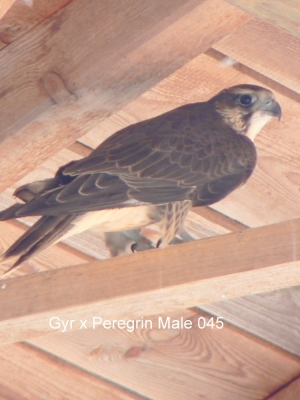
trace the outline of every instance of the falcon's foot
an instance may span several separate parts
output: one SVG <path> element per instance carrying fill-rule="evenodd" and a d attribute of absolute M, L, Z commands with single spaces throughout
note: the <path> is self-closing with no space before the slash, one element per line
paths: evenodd
<path fill-rule="evenodd" d="M 131 251 L 134 253 L 141 251 L 147 250 L 149 249 L 153 249 L 154 247 L 151 241 L 145 238 L 140 238 L 142 239 L 138 242 L 133 243 L 131 246 Z"/>

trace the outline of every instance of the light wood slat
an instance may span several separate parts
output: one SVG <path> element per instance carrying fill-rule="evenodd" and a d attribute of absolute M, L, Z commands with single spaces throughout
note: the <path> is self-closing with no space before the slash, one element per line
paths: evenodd
<path fill-rule="evenodd" d="M 300 219 L 289 222 L 201 240 L 154 251 L 148 251 L 103 261 L 97 261 L 87 265 L 63 268 L 23 277 L 3 279 L 0 294 L 0 301 L 2 305 L 0 316 L 0 335 L 2 344 L 24 340 L 32 336 L 49 331 L 48 319 L 56 313 L 65 319 L 76 313 L 78 318 L 90 317 L 100 309 L 104 318 L 132 318 L 143 313 L 147 315 L 216 301 L 227 298 L 239 297 L 260 292 L 273 290 L 300 284 L 299 272 L 300 258 Z M 14 325 L 13 331 L 10 324 Z"/>
<path fill-rule="evenodd" d="M 300 356 L 299 338 L 300 336 L 300 287 L 285 289 L 278 291 L 267 293 L 259 294 L 238 299 L 224 301 L 212 304 L 202 305 L 200 308 L 215 315 L 221 315 L 228 321 L 236 326 L 264 339 L 290 352 Z"/>
<path fill-rule="evenodd" d="M 300 47 L 300 39 L 293 36 L 284 30 L 258 19 L 253 19 L 233 32 L 225 38 L 214 44 L 213 48 L 241 63 L 285 86 L 299 94 L 300 92 L 300 73 L 299 69 Z"/>
<path fill-rule="evenodd" d="M 231 4 L 241 8 L 242 9 L 261 19 L 264 19 L 285 29 L 300 39 L 300 28 L 299 30 L 300 12 L 299 4 L 298 0 L 263 0 L 265 1 L 257 0 L 226 0 Z"/>
<path fill-rule="evenodd" d="M 3 17 L 7 12 L 13 5 L 16 1 L 17 0 L 2 0 L 0 4 L 0 19 L 4 18 Z"/>
<path fill-rule="evenodd" d="M 17 0 L 1 20 L 0 23 L 0 49 L 1 49 L 21 36 L 62 7 L 71 1 L 71 0 Z"/>
<path fill-rule="evenodd" d="M 95 0 L 84 2 L 74 0 L 61 12 L 40 24 L 10 46 L 10 51 L 3 49 L 0 56 L 0 62 L 6 65 L 6 75 L 2 77 L 3 82 L 11 82 L 10 90 L 5 86 L 3 90 L 6 94 L 0 102 L 0 111 L 3 116 L 1 131 L 2 135 L 27 124 L 16 136 L 11 136 L 0 145 L 0 168 L 2 172 L 0 190 L 6 189 L 12 181 L 20 178 L 58 150 L 70 144 L 110 113 L 116 111 L 193 58 L 249 19 L 248 15 L 220 0 L 214 0 L 203 2 L 196 1 L 170 0 L 162 3 L 157 0 L 150 2 L 138 2 L 131 0 L 125 2 L 109 1 L 109 5 Z M 41 87 L 41 80 L 49 70 L 57 73 L 48 74 L 47 89 L 52 98 L 62 105 L 55 107 L 46 90 Z M 156 24 L 152 20 L 152 11 L 156 7 L 160 10 L 155 13 Z M 44 110 L 49 110 L 30 124 L 29 122 Z M 55 92 L 55 85 L 60 88 L 60 93 Z M 16 126 L 11 126 L 12 121 L 17 119 Z M 98 23 L 101 17 L 107 24 Z M 178 35 L 179 30 L 185 33 Z M 110 26 L 115 26 L 113 32 Z"/>
<path fill-rule="evenodd" d="M 300 378 L 298 375 L 298 378 L 294 380 L 289 384 L 282 389 L 278 391 L 274 395 L 267 398 L 264 400 L 294 400 L 300 398 Z"/>
<path fill-rule="evenodd" d="M 197 314 L 186 310 L 181 312 L 160 315 L 164 322 L 168 316 L 170 320 L 183 318 L 192 322 L 192 329 L 164 329 L 158 325 L 158 316 L 148 318 L 143 312 L 139 316 L 152 322 L 152 326 L 144 326 L 129 332 L 125 329 L 106 329 L 100 326 L 94 329 L 52 334 L 30 341 L 44 351 L 50 352 L 69 362 L 80 366 L 90 372 L 118 382 L 122 385 L 155 400 L 173 399 L 171 400 L 196 399 L 217 400 L 221 399 L 242 400 L 262 399 L 294 377 L 300 370 L 300 360 L 244 333 L 244 332 L 225 324 L 222 330 L 209 328 L 199 329 L 197 325 L 200 316 L 208 321 L 211 316 L 201 312 Z M 101 307 L 95 316 L 103 316 Z"/>
<path fill-rule="evenodd" d="M 118 400 L 142 400 L 144 397 L 137 395 L 103 379 L 73 366 L 62 360 L 26 344 L 15 344 L 17 345 L 7 347 L 0 352 L 0 399 L 23 400 L 23 399 L 38 400 L 60 400 L 64 399 L 73 400 L 80 400 L 84 399 L 89 400 L 101 399 Z"/>

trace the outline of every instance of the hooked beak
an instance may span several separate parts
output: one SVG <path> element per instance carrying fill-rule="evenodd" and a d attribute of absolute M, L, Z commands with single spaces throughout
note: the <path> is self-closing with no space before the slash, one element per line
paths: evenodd
<path fill-rule="evenodd" d="M 271 102 L 269 99 L 265 104 L 263 109 L 269 114 L 274 117 L 278 117 L 279 121 L 281 118 L 282 112 L 281 108 L 279 104 L 276 100 L 272 99 Z"/>

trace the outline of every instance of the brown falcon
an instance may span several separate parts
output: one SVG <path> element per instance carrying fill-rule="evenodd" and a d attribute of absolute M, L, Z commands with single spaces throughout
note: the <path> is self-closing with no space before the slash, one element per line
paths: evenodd
<path fill-rule="evenodd" d="M 15 195 L 24 202 L 18 203 L 0 212 L 0 221 L 27 216 L 40 215 L 40 219 L 17 240 L 2 256 L 2 263 L 8 262 L 14 268 L 37 252 L 49 245 L 70 236 L 88 229 L 95 229 L 105 232 L 132 232 L 134 238 L 137 229 L 155 223 L 160 227 L 160 236 L 159 245 L 163 247 L 173 239 L 181 228 L 188 211 L 193 206 L 210 205 L 222 199 L 246 181 L 253 172 L 256 162 L 256 151 L 253 140 L 266 123 L 274 116 L 280 118 L 281 110 L 271 91 L 261 87 L 247 84 L 232 87 L 222 91 L 208 101 L 185 105 L 151 119 L 134 124 L 117 132 L 104 142 L 87 157 L 63 166 L 58 170 L 54 178 L 27 184 L 17 189 Z M 112 241 L 113 236 L 110 236 L 108 242 Z"/>

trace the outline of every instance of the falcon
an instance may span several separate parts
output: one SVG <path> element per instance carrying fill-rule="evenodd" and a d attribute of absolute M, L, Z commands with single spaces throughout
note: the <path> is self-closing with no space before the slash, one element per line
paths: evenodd
<path fill-rule="evenodd" d="M 54 178 L 34 182 L 19 187 L 14 195 L 22 201 L 0 212 L 0 221 L 37 215 L 41 218 L 19 238 L 2 256 L 1 263 L 9 263 L 11 270 L 42 249 L 69 236 L 91 229 L 108 233 L 107 242 L 116 254 L 118 245 L 113 239 L 119 240 L 123 234 L 124 241 L 142 238 L 141 230 L 155 223 L 159 228 L 159 239 L 156 247 L 164 247 L 174 239 L 182 227 L 190 207 L 209 205 L 219 201 L 248 180 L 256 165 L 256 149 L 253 142 L 256 136 L 272 117 L 281 117 L 281 109 L 272 92 L 260 86 L 245 84 L 225 89 L 207 101 L 185 105 L 158 116 L 121 129 L 106 140 L 88 156 L 80 160 L 71 162 L 59 168 Z"/>

